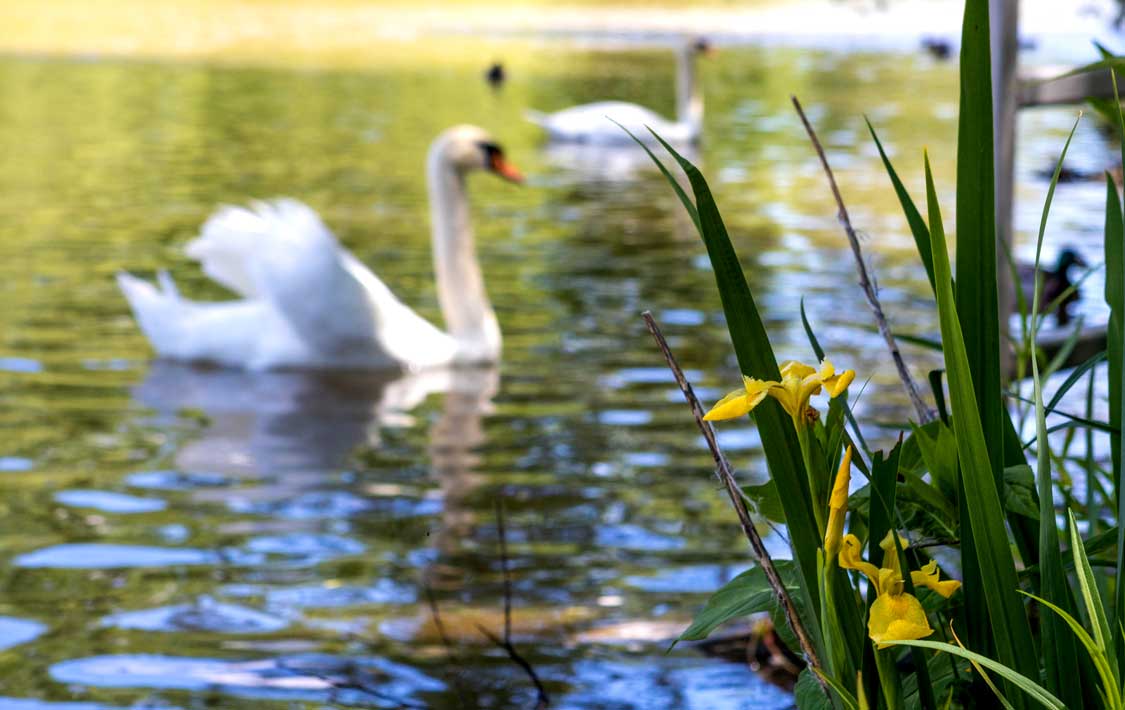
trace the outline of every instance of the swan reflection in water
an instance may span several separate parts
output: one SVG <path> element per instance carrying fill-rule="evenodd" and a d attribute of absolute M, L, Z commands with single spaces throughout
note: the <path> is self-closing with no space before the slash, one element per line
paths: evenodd
<path fill-rule="evenodd" d="M 410 373 L 276 371 L 259 373 L 225 369 L 207 369 L 157 360 L 141 383 L 133 388 L 134 401 L 166 415 L 196 409 L 208 419 L 203 429 L 178 447 L 173 460 L 178 471 L 216 474 L 254 484 L 236 489 L 200 487 L 192 495 L 197 501 L 230 503 L 236 497 L 239 506 L 262 510 L 322 491 L 350 464 L 357 448 L 379 449 L 381 428 L 411 426 L 414 422 L 410 412 L 431 394 L 444 393 L 440 412 L 429 429 L 428 440 L 432 474 L 438 481 L 442 498 L 442 539 L 471 524 L 472 515 L 459 504 L 474 487 L 474 450 L 484 442 L 483 417 L 490 412 L 500 379 L 497 368 L 449 368 Z"/>

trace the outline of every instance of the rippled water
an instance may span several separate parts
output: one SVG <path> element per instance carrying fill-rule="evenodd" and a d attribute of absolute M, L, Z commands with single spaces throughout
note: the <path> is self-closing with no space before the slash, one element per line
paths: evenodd
<path fill-rule="evenodd" d="M 475 66 L 398 62 L 394 70 L 268 69 L 91 60 L 0 59 L 0 505 L 0 710 L 117 708 L 528 707 L 534 694 L 526 678 L 484 639 L 478 627 L 501 628 L 502 586 L 493 505 L 504 502 L 513 572 L 514 636 L 561 708 L 737 708 L 786 706 L 788 697 L 744 668 L 683 647 L 663 652 L 709 591 L 747 566 L 746 546 L 711 477 L 708 456 L 637 315 L 653 309 L 703 397 L 720 395 L 737 378 L 704 253 L 659 176 L 630 150 L 602 156 L 546 149 L 520 113 L 615 95 L 671 110 L 671 56 L 659 50 L 611 52 L 542 46 L 510 64 L 512 82 L 498 95 L 487 91 Z M 857 407 L 866 422 L 901 421 L 907 414 L 894 374 L 870 323 L 817 166 L 790 110 L 788 94 L 800 93 L 826 141 L 894 321 L 905 333 L 933 334 L 935 314 L 909 237 L 865 131 L 862 114 L 869 114 L 915 188 L 924 144 L 949 195 L 956 124 L 956 69 L 912 55 L 728 47 L 705 65 L 707 140 L 698 159 L 710 177 L 782 357 L 812 357 L 796 314 L 801 295 L 829 353 L 870 380 Z M 474 215 L 489 288 L 506 337 L 501 368 L 404 377 L 234 373 L 154 363 L 111 279 L 119 268 L 145 274 L 165 265 L 194 298 L 224 297 L 179 251 L 216 204 L 287 193 L 304 199 L 408 302 L 436 318 L 422 169 L 429 138 L 458 121 L 488 126 L 531 179 L 520 189 L 481 176 L 473 185 Z M 1068 110 L 1025 115 L 1021 132 L 1021 228 L 1032 230 L 1046 185 L 1033 174 L 1049 167 L 1073 118 Z M 1098 262 L 1102 185 L 1064 184 L 1056 195 L 1055 240 L 1073 242 Z M 764 474 L 756 433 L 743 423 L 722 429 L 722 441 L 749 481 Z M 1104 139 L 1088 124 L 1072 148 L 1075 164 L 1096 171 L 1107 161 Z M 443 647 L 426 600 L 429 591 L 439 606 L 452 649 Z M 1097 320 L 1100 278 L 1093 278 L 1085 310 Z M 920 374 L 934 364 L 925 351 L 908 351 Z M 504 45 L 482 47 L 482 67 Z"/>

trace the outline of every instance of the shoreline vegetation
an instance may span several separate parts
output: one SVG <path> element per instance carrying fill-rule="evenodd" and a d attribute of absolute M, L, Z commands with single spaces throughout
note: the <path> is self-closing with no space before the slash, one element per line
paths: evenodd
<path fill-rule="evenodd" d="M 684 33 L 707 34 L 727 43 L 758 41 L 797 44 L 915 49 L 922 35 L 958 36 L 961 3 L 954 0 L 893 0 L 879 5 L 873 0 L 710 0 L 700 3 L 672 0 L 656 3 L 628 0 L 600 3 L 595 0 L 521 0 L 504 4 L 463 0 L 415 5 L 397 0 L 235 0 L 168 0 L 157 4 L 140 0 L 109 0 L 92 6 L 82 0 L 12 0 L 0 4 L 0 54 L 42 57 L 127 58 L 206 61 L 243 64 L 356 66 L 418 62 L 417 51 L 430 52 L 438 63 L 481 63 L 482 44 L 567 40 L 603 44 L 663 41 Z M 1025 3 L 1020 27 L 1029 35 L 1073 35 L 1087 41 L 1116 14 L 1112 0 L 1061 0 L 1057 3 Z M 411 42 L 426 36 L 442 36 L 440 52 L 414 47 Z"/>
<path fill-rule="evenodd" d="M 1039 353 L 1037 333 L 1054 304 L 1041 310 L 1042 282 L 1037 282 L 1029 303 L 1020 298 L 1023 343 L 1001 339 L 996 224 L 989 2 L 966 0 L 961 50 L 957 155 L 935 154 L 935 160 L 957 162 L 956 217 L 949 223 L 957 245 L 954 263 L 927 151 L 923 150 L 925 199 L 915 203 L 883 149 L 876 124 L 868 123 L 933 291 L 945 368 L 929 375 L 936 417 L 903 364 L 898 371 L 917 412 L 889 452 L 869 448 L 848 399 L 857 373 L 831 363 L 801 307 L 803 325 L 818 363 L 780 362 L 712 192 L 701 170 L 656 135 L 673 168 L 686 176 L 690 195 L 660 158 L 649 151 L 707 247 L 743 382 L 704 413 L 649 314 L 645 320 L 694 411 L 758 565 L 718 589 L 680 640 L 701 640 L 727 621 L 769 611 L 788 648 L 802 653 L 806 666 L 796 681 L 795 697 L 798 708 L 974 708 L 980 706 L 1125 709 L 1125 592 L 1119 572 L 1125 565 L 1125 477 L 1122 466 L 1125 412 L 1122 342 L 1125 227 L 1116 179 L 1107 171 L 1104 234 L 1105 302 L 1109 307 L 1108 348 L 1077 368 L 1047 402 L 1043 382 L 1058 367 Z M 769 485 L 740 489 L 707 424 L 749 417 L 759 431 L 770 474 Z M 1071 421 L 1065 427 L 1085 434 L 1085 451 L 1071 453 L 1072 435 L 1051 437 L 1047 413 L 1087 374 L 1091 394 L 1101 359 L 1108 362 L 1109 421 Z M 1012 348 L 1030 361 L 1036 436 L 1022 442 L 1007 402 L 1000 362 Z M 772 561 L 754 532 L 749 510 L 771 510 L 788 531 L 792 560 Z M 866 287 L 864 262 L 846 207 L 814 128 L 794 95 L 793 104 L 819 157 Z M 1061 148 L 1043 206 L 1036 244 L 1035 270 L 1039 269 L 1054 192 L 1080 121 L 1080 113 Z M 867 301 L 893 355 L 898 351 L 875 291 L 867 287 Z M 1112 70 L 1125 69 L 1125 60 L 1100 48 L 1103 59 L 1077 71 Z M 1076 494 L 1066 469 L 1072 461 L 1088 473 L 1087 490 Z M 1124 142 L 1125 118 L 1116 89 L 1109 118 Z M 864 485 L 852 491 L 852 472 Z"/>

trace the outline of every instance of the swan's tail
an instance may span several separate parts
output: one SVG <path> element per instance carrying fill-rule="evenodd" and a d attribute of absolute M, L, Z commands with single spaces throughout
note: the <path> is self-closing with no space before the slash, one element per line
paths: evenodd
<path fill-rule="evenodd" d="M 169 274 L 162 270 L 157 275 L 158 286 L 125 272 L 118 272 L 117 282 L 130 307 L 139 326 L 160 356 L 174 356 L 180 339 L 178 324 L 184 316 L 185 304 Z"/>

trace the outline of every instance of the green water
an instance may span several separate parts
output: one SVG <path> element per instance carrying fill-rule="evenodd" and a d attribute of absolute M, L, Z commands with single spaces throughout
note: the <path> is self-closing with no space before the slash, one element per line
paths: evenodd
<path fill-rule="evenodd" d="M 552 50 L 546 45 L 513 64 L 509 86 L 493 95 L 474 69 L 418 61 L 383 71 L 278 70 L 94 60 L 0 59 L 0 650 L 0 708 L 119 708 L 530 707 L 534 694 L 526 678 L 481 636 L 476 624 L 499 630 L 502 593 L 494 504 L 504 501 L 514 580 L 515 637 L 560 708 L 784 708 L 788 697 L 744 667 L 666 644 L 712 589 L 747 566 L 746 545 L 711 476 L 708 455 L 638 316 L 654 311 L 702 397 L 710 401 L 738 382 L 704 252 L 660 177 L 629 151 L 591 157 L 548 150 L 521 112 L 619 96 L 671 112 L 670 54 Z M 800 93 L 830 150 L 894 324 L 926 336 L 937 330 L 923 275 L 863 124 L 867 111 L 912 179 L 927 145 L 946 189 L 951 182 L 956 124 L 956 68 L 911 55 L 730 47 L 705 64 L 706 142 L 697 158 L 711 179 L 781 357 L 813 358 L 797 316 L 801 295 L 830 356 L 868 381 L 857 406 L 863 421 L 902 421 L 909 411 L 864 303 L 817 166 L 787 102 Z M 303 199 L 407 302 L 436 319 L 422 165 L 427 144 L 441 129 L 464 121 L 488 127 L 530 179 L 521 189 L 481 176 L 472 184 L 473 213 L 488 286 L 506 338 L 500 369 L 403 379 L 207 371 L 154 362 L 111 278 L 121 268 L 145 275 L 167 267 L 190 297 L 224 298 L 180 252 L 215 206 L 283 194 Z M 1026 118 L 1021 139 L 1022 195 L 1036 199 L 1046 188 L 1030 174 L 1049 163 L 1072 119 L 1055 110 Z M 1069 239 L 1097 254 L 1100 184 L 1060 187 L 1058 219 Z M 756 433 L 746 422 L 722 426 L 722 441 L 748 482 L 765 476 Z M 1088 129 L 1076 138 L 1076 159 L 1097 167 L 1106 146 Z M 445 648 L 431 624 L 426 589 L 433 592 L 452 640 Z M 934 363 L 931 355 L 907 348 L 920 379 Z M 1034 225 L 1034 206 L 1020 213 L 1020 225 Z M 348 689 L 348 678 L 378 692 Z"/>

